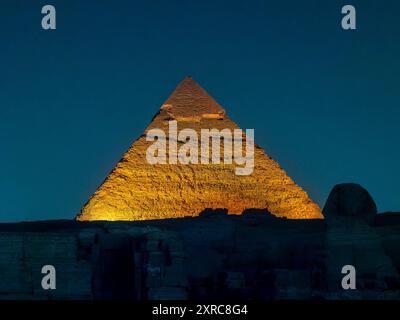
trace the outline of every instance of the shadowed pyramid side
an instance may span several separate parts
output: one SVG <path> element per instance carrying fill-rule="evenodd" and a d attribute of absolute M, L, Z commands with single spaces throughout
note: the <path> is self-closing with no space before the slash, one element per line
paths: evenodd
<path fill-rule="evenodd" d="M 152 143 L 147 141 L 145 135 L 150 129 L 158 128 L 168 133 L 169 120 L 177 120 L 178 131 L 189 128 L 195 130 L 200 137 L 200 129 L 240 129 L 237 125 L 229 118 L 222 107 L 202 88 L 191 77 L 186 77 L 162 106 L 142 136 L 136 140 L 104 182 L 96 191 L 83 208 L 76 219 L 83 220 L 139 220 L 173 218 L 187 216 L 198 216 L 205 208 L 227 208 L 231 214 L 239 214 L 250 208 L 266 209 L 276 216 L 297 219 L 322 218 L 321 210 L 308 196 L 285 172 L 275 161 L 265 154 L 264 150 L 256 146 L 254 152 L 254 172 L 247 176 L 239 176 L 235 174 L 236 164 L 171 164 L 148 164 L 145 152 Z"/>

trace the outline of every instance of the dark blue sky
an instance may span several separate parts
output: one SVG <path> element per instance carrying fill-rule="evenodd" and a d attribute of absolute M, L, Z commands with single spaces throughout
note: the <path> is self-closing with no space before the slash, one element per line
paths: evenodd
<path fill-rule="evenodd" d="M 256 140 L 322 207 L 333 185 L 343 182 L 358 182 L 368 189 L 376 201 L 380 212 L 400 209 L 399 182 L 400 58 L 400 3 L 396 1 L 206 1 L 170 0 L 116 1 L 65 1 L 2 0 L 0 6 L 0 142 L 1 146 L 0 169 L 0 221 L 73 218 L 134 140 L 140 135 L 160 106 L 185 75 L 191 75 L 218 101 L 242 128 L 254 128 Z M 341 7 L 349 2 L 357 8 L 357 31 L 341 30 Z M 57 8 L 57 31 L 41 30 L 41 6 L 52 3 Z"/>

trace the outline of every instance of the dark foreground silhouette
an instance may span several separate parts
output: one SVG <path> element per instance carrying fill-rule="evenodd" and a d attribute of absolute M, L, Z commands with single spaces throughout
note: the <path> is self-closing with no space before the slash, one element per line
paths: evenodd
<path fill-rule="evenodd" d="M 268 213 L 267 209 L 248 209 L 241 215 L 229 215 L 226 209 L 205 209 L 199 217 L 131 222 L 111 222 L 46 221 L 0 224 L 0 269 L 2 273 L 0 284 L 0 299 L 7 299 L 206 299 L 396 299 L 400 299 L 400 213 L 377 214 L 376 205 L 366 190 L 356 184 L 345 184 L 334 187 L 323 210 L 326 219 L 304 220 L 279 219 Z M 42 285 L 42 268 L 46 264 L 56 268 L 57 285 L 55 290 L 43 290 Z M 343 290 L 342 285 L 342 268 L 347 265 L 355 266 L 356 274 L 356 290 Z"/>

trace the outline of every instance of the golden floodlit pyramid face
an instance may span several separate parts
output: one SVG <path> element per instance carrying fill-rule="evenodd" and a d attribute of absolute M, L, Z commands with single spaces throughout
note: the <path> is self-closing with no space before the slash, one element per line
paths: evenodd
<path fill-rule="evenodd" d="M 293 219 L 302 219 L 323 218 L 320 209 L 308 196 L 285 172 L 285 171 L 258 146 L 254 146 L 254 166 L 250 174 L 238 175 L 237 168 L 245 166 L 231 161 L 224 161 L 224 144 L 221 138 L 220 163 L 213 163 L 211 150 L 206 160 L 199 150 L 199 163 L 183 164 L 179 161 L 169 161 L 169 157 L 176 159 L 178 150 L 188 141 L 169 136 L 172 122 L 176 125 L 178 134 L 181 130 L 190 129 L 200 137 L 203 129 L 229 130 L 233 133 L 238 127 L 226 114 L 224 109 L 202 88 L 191 77 L 186 77 L 163 105 L 143 134 L 133 144 L 103 183 L 92 196 L 76 218 L 80 220 L 142 220 L 174 218 L 188 216 L 198 216 L 205 208 L 227 208 L 230 214 L 241 214 L 246 208 L 266 209 L 275 216 Z M 148 134 L 153 129 L 163 130 L 166 134 L 167 151 L 165 155 L 158 151 L 154 155 L 164 157 L 165 163 L 150 163 L 146 156 L 149 149 L 157 139 L 148 139 Z M 244 156 L 246 153 L 246 136 L 243 132 L 242 147 Z M 198 150 L 202 149 L 199 142 Z M 170 149 L 170 145 L 176 147 Z"/>

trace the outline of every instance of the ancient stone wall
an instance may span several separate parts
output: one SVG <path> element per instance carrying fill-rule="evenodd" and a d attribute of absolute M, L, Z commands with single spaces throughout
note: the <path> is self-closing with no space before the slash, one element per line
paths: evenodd
<path fill-rule="evenodd" d="M 340 225 L 331 226 L 323 220 L 292 220 L 272 218 L 268 215 L 256 215 L 228 216 L 217 214 L 200 217 L 139 222 L 87 222 L 67 221 L 0 225 L 0 270 L 2 277 L 0 284 L 0 299 L 208 299 L 233 298 L 253 299 L 322 298 L 328 299 L 367 298 L 399 298 L 400 243 L 399 238 L 400 223 L 387 223 L 383 215 L 371 226 L 350 216 Z M 351 292 L 341 289 L 340 280 L 342 276 L 340 268 L 345 264 L 354 264 L 359 272 L 358 289 Z M 54 265 L 57 271 L 57 290 L 43 290 L 41 286 L 41 267 L 47 264 Z"/>

